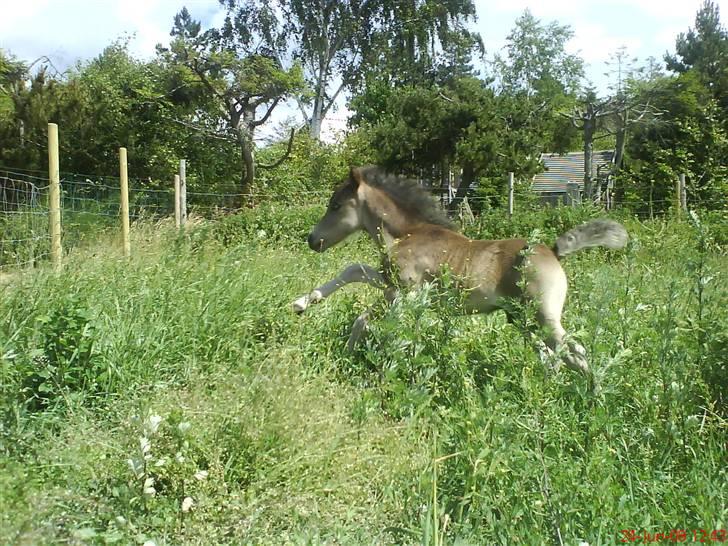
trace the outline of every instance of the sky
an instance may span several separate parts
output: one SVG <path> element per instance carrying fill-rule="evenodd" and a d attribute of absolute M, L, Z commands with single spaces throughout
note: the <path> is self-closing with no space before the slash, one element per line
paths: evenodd
<path fill-rule="evenodd" d="M 129 36 L 131 52 L 141 58 L 153 57 L 156 43 L 167 43 L 174 16 L 185 4 L 194 18 L 202 21 L 203 29 L 219 24 L 224 16 L 217 0 L 0 0 L 0 48 L 27 62 L 46 55 L 61 72 L 76 62 L 90 59 L 100 54 L 105 47 L 118 38 Z M 674 51 L 676 36 L 693 25 L 701 0 L 475 0 L 478 20 L 472 27 L 481 34 L 488 55 L 500 52 L 516 19 L 527 9 L 545 24 L 553 21 L 571 26 L 575 36 L 566 46 L 567 51 L 578 54 L 585 60 L 587 78 L 604 92 L 609 80 L 604 74 L 608 69 L 605 63 L 618 48 L 625 46 L 629 56 L 637 58 L 640 63 L 652 56 L 661 61 L 665 53 Z M 327 129 L 331 130 L 342 124 L 347 112 L 343 107 L 333 114 Z M 715 0 L 720 9 L 724 27 L 728 21 L 728 0 Z M 297 114 L 296 108 L 288 107 L 281 111 L 279 118 Z"/>

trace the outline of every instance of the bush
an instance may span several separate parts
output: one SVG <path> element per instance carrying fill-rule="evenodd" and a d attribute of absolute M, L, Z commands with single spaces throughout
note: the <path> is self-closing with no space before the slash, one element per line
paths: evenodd
<path fill-rule="evenodd" d="M 300 245 L 305 241 L 312 228 L 322 216 L 324 211 L 323 205 L 315 204 L 286 207 L 275 203 L 264 203 L 253 209 L 244 209 L 237 213 L 220 217 L 193 231 L 191 236 L 198 246 L 208 240 L 213 240 L 225 247 L 235 246 L 243 243 L 250 244 L 273 244 Z"/>
<path fill-rule="evenodd" d="M 28 337 L 20 340 L 15 357 L 14 379 L 10 381 L 18 388 L 16 398 L 29 411 L 45 410 L 59 403 L 67 404 L 74 398 L 99 395 L 104 392 L 105 369 L 95 349 L 96 328 L 90 315 L 78 298 L 70 297 L 36 319 L 34 330 L 25 333 Z"/>

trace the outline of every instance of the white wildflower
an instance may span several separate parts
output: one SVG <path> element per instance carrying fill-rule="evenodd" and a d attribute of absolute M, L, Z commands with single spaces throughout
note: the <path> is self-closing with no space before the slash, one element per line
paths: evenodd
<path fill-rule="evenodd" d="M 182 512 L 189 512 L 190 510 L 194 505 L 195 504 L 193 499 L 189 496 L 184 498 L 181 505 Z"/>
<path fill-rule="evenodd" d="M 700 418 L 696 415 L 691 415 L 686 418 L 685 422 L 687 426 L 691 428 L 695 428 L 699 425 L 700 421 Z"/>
<path fill-rule="evenodd" d="M 194 474 L 195 480 L 196 478 L 199 482 L 205 480 L 208 476 L 208 472 L 204 470 L 200 470 Z"/>
<path fill-rule="evenodd" d="M 149 477 L 144 481 L 143 492 L 144 494 L 150 496 L 154 496 L 156 492 L 155 488 L 153 486 L 154 482 L 154 478 L 150 477 Z"/>
<path fill-rule="evenodd" d="M 156 467 L 160 467 L 164 466 L 167 462 L 167 459 L 163 457 L 156 461 L 154 466 Z"/>
<path fill-rule="evenodd" d="M 142 461 L 136 458 L 132 459 L 127 459 L 127 463 L 129 467 L 135 476 L 137 478 L 141 478 L 144 473 L 144 465 Z"/>
<path fill-rule="evenodd" d="M 142 546 L 156 546 L 156 542 L 153 540 L 148 540 L 144 542 Z"/>
<path fill-rule="evenodd" d="M 187 432 L 191 427 L 190 423 L 186 421 L 182 421 L 184 422 L 180 422 L 178 426 L 178 430 L 183 434 Z"/>
<path fill-rule="evenodd" d="M 139 438 L 141 454 L 146 455 L 150 452 L 151 447 L 151 443 L 149 439 L 148 438 L 143 436 Z"/>
<path fill-rule="evenodd" d="M 175 459 L 178 463 L 182 463 L 185 461 L 185 457 L 183 456 L 181 452 L 178 452 L 175 457 Z"/>
<path fill-rule="evenodd" d="M 150 415 L 145 423 L 144 429 L 147 434 L 151 435 L 157 432 L 159 426 L 163 419 L 160 415 Z"/>

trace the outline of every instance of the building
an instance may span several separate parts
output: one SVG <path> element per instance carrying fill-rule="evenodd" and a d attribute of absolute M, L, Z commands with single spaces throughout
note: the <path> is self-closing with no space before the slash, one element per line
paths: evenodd
<path fill-rule="evenodd" d="M 584 189 L 584 152 L 571 152 L 563 155 L 553 154 L 542 154 L 540 159 L 545 164 L 545 171 L 536 175 L 533 179 L 532 189 L 540 195 L 543 201 L 552 204 L 567 203 L 567 196 L 571 191 L 573 198 L 580 199 Z M 593 178 L 596 182 L 598 178 L 603 179 L 611 166 L 614 154 L 612 150 L 593 152 Z"/>

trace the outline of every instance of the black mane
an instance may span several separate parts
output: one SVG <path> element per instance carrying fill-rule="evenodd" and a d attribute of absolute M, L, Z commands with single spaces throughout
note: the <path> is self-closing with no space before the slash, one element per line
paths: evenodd
<path fill-rule="evenodd" d="M 407 211 L 419 217 L 423 222 L 442 226 L 455 231 L 456 226 L 438 204 L 431 194 L 416 181 L 392 174 L 377 166 L 367 166 L 359 169 L 364 179 L 368 184 L 385 192 L 395 203 Z"/>

